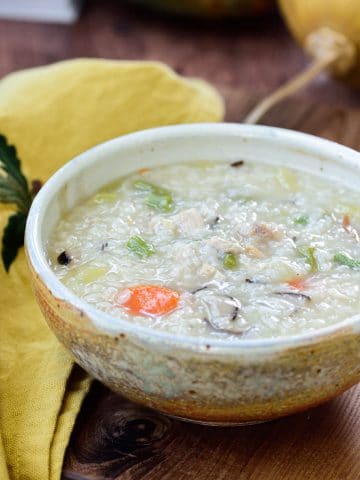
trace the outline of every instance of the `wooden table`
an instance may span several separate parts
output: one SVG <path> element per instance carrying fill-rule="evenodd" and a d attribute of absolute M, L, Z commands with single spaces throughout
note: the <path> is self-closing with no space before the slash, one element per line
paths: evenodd
<path fill-rule="evenodd" d="M 360 386 L 355 387 L 337 399 L 308 412 L 262 425 L 234 428 L 211 428 L 182 423 L 140 408 L 113 394 L 95 381 L 78 419 L 65 460 L 62 480 L 183 480 L 272 480 L 358 480 L 360 476 Z M 274 88 L 305 65 L 306 59 L 291 39 L 277 17 L 254 22 L 245 22 L 223 26 L 170 20 L 132 9 L 128 10 L 119 2 L 101 1 L 89 2 L 80 21 L 72 27 L 0 21 L 0 76 L 16 69 L 29 67 L 78 56 L 95 56 L 130 59 L 141 58 L 163 60 L 183 74 L 204 77 L 216 85 L 227 99 L 227 120 L 238 121 L 265 92 Z M 360 95 L 323 75 L 312 86 L 276 108 L 265 117 L 264 123 L 310 132 L 360 149 Z"/>

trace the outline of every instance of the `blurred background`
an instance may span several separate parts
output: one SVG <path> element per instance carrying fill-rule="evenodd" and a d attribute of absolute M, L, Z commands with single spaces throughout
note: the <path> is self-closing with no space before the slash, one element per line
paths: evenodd
<path fill-rule="evenodd" d="M 182 75 L 202 77 L 213 83 L 228 100 L 228 120 L 241 120 L 241 115 L 236 106 L 236 94 L 243 100 L 249 91 L 260 98 L 287 80 L 306 66 L 308 59 L 289 33 L 272 0 L 231 1 L 183 0 L 142 0 L 132 1 L 90 0 L 79 2 L 68 0 L 0 0 L 0 77 L 16 70 L 45 64 L 75 57 L 102 57 L 112 59 L 147 59 L 164 61 Z M 314 101 L 353 108 L 360 107 L 360 93 L 322 73 L 310 86 L 296 94 L 297 99 L 307 98 Z M 172 5 L 179 15 L 166 12 Z M 232 6 L 237 3 L 242 3 L 241 8 Z M 184 15 L 190 11 L 191 16 Z"/>

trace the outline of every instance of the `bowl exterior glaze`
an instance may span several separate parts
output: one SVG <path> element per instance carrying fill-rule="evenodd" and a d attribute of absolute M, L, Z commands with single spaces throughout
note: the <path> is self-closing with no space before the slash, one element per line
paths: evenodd
<path fill-rule="evenodd" d="M 228 344 L 224 346 L 215 341 L 187 342 L 174 335 L 163 336 L 154 334 L 149 329 L 135 328 L 125 321 L 112 332 L 96 318 L 101 315 L 82 302 L 74 299 L 74 295 L 68 292 L 51 271 L 47 272 L 44 248 L 34 230 L 41 229 L 42 223 L 40 212 L 47 200 L 51 201 L 51 191 L 44 194 L 43 202 L 38 201 L 27 228 L 26 249 L 35 295 L 45 319 L 58 338 L 72 353 L 79 365 L 114 391 L 136 402 L 167 414 L 188 420 L 213 424 L 239 424 L 270 420 L 297 412 L 322 403 L 336 396 L 360 380 L 360 332 L 359 321 L 347 322 L 329 330 L 318 331 L 311 335 L 266 341 L 248 341 L 242 346 Z M 294 134 L 300 141 L 305 135 Z M 250 130 L 265 127 L 245 127 Z"/>
<path fill-rule="evenodd" d="M 271 349 L 267 352 L 254 350 L 232 354 L 220 352 L 208 344 L 200 351 L 193 351 L 178 344 L 164 345 L 120 331 L 115 335 L 109 335 L 99 331 L 83 311 L 60 299 L 56 298 L 32 269 L 32 278 L 36 298 L 49 325 L 59 339 L 72 353 L 83 368 L 114 391 L 140 404 L 157 409 L 167 414 L 205 423 L 235 424 L 268 420 L 294 413 L 319 404 L 339 394 L 360 380 L 360 334 L 354 335 L 350 329 L 340 330 L 323 341 L 282 349 Z"/>

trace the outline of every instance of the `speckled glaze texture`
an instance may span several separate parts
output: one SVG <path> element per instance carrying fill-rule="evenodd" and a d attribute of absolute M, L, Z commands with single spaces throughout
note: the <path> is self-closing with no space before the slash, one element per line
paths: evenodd
<path fill-rule="evenodd" d="M 309 161 L 310 169 L 330 169 L 328 174 L 338 176 L 344 171 L 344 177 L 360 188 L 360 155 L 344 147 L 303 134 L 265 127 L 233 125 L 193 125 L 158 129 L 141 132 L 101 145 L 77 158 L 51 179 L 35 201 L 30 214 L 26 235 L 26 247 L 35 295 L 46 320 L 59 339 L 72 353 L 82 367 L 113 390 L 134 401 L 171 415 L 189 420 L 214 424 L 236 424 L 268 420 L 293 413 L 319 404 L 339 394 L 360 380 L 360 321 L 357 317 L 311 334 L 276 339 L 239 341 L 233 344 L 203 339 L 190 340 L 175 335 L 157 332 L 125 322 L 115 330 L 111 325 L 111 317 L 90 307 L 70 292 L 60 283 L 47 265 L 44 245 L 52 226 L 49 217 L 53 220 L 83 197 L 91 193 L 108 181 L 104 173 L 100 181 L 99 167 L 105 172 L 111 169 L 111 157 L 121 163 L 117 177 L 130 170 L 136 160 L 136 168 L 160 163 L 164 152 L 168 151 L 167 162 L 193 158 L 221 158 L 234 161 L 235 155 L 253 161 L 266 150 L 272 159 L 277 151 L 277 163 Z M 85 188 L 75 182 L 78 175 L 89 178 Z M 129 164 L 126 170 L 121 159 L 126 157 Z M 73 189 L 72 182 L 76 183 L 77 189 Z"/>

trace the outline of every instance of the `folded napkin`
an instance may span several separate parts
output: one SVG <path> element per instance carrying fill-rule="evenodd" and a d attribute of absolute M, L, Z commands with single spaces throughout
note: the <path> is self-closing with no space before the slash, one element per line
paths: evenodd
<path fill-rule="evenodd" d="M 81 152 L 103 141 L 133 131 L 160 125 L 221 120 L 223 113 L 223 103 L 217 92 L 205 82 L 181 78 L 163 64 L 149 62 L 125 62 L 82 59 L 63 62 L 53 65 L 13 74 L 0 81 L 0 134 L 5 135 L 10 143 L 16 145 L 26 176 L 31 179 L 45 180 L 64 163 Z M 0 265 L 0 480 L 50 480 L 60 479 L 63 457 L 76 417 L 91 380 L 73 361 L 45 324 L 32 294 L 23 249 L 7 275 Z M 0 206 L 0 234 L 12 209 L 8 206 Z"/>

